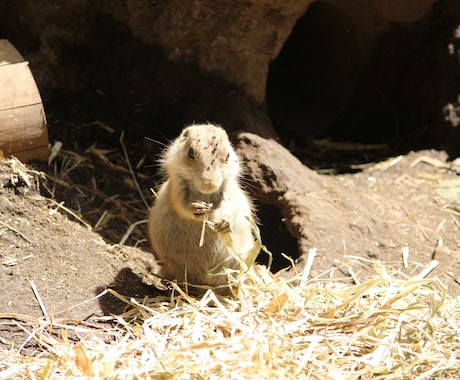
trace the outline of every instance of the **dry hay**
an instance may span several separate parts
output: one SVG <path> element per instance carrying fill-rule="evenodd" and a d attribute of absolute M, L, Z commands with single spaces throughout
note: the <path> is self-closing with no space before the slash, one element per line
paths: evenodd
<path fill-rule="evenodd" d="M 0 318 L 13 318 L 16 324 L 29 332 L 29 339 L 37 341 L 39 349 L 33 357 L 21 354 L 22 346 L 0 352 L 0 378 L 29 379 L 52 379 L 97 377 L 111 379 L 137 378 L 224 379 L 262 378 L 269 379 L 423 379 L 460 377 L 460 310 L 458 301 L 448 296 L 442 283 L 435 278 L 424 278 L 428 271 L 411 263 L 413 276 L 409 277 L 397 271 L 389 274 L 381 263 L 374 262 L 375 274 L 364 281 L 353 283 L 337 277 L 334 270 L 319 277 L 308 280 L 308 270 L 290 276 L 271 276 L 262 268 L 242 274 L 237 280 L 236 297 L 221 297 L 208 290 L 202 297 L 191 297 L 176 287 L 170 294 L 141 300 L 127 299 L 113 291 L 107 290 L 127 303 L 127 310 L 124 315 L 109 317 L 112 322 L 89 325 L 79 321 L 68 321 L 51 318 L 33 319 L 22 316 L 0 314 Z M 361 259 L 348 257 L 348 264 Z M 79 338 L 70 340 L 71 334 Z"/>

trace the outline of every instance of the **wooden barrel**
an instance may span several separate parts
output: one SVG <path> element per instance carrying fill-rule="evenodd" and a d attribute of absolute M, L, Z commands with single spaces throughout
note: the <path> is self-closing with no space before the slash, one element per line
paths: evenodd
<path fill-rule="evenodd" d="M 0 154 L 4 157 L 14 156 L 22 161 L 37 160 L 47 160 L 49 154 L 47 124 L 42 101 L 28 64 L 17 50 L 6 40 L 0 40 Z"/>

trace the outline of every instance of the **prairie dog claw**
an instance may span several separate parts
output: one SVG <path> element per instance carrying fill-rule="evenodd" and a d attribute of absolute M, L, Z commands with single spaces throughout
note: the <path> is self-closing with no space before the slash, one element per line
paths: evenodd
<path fill-rule="evenodd" d="M 221 221 L 214 224 L 215 231 L 219 233 L 227 233 L 231 232 L 230 224 L 231 223 L 226 220 L 221 220 Z"/>
<path fill-rule="evenodd" d="M 196 201 L 191 203 L 191 209 L 193 214 L 197 217 L 203 216 L 205 214 L 210 211 L 213 205 L 212 203 L 208 203 L 200 201 Z"/>

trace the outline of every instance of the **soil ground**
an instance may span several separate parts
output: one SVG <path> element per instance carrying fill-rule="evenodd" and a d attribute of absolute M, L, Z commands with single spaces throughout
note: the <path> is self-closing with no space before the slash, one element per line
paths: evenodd
<path fill-rule="evenodd" d="M 61 150 L 59 155 L 50 165 L 32 164 L 26 167 L 17 161 L 3 161 L 0 167 L 0 344 L 10 347 L 23 344 L 27 336 L 17 318 L 11 319 L 11 315 L 38 318 L 47 313 L 56 317 L 93 322 L 105 315 L 122 312 L 125 305 L 108 293 L 98 297 L 108 286 L 129 297 L 141 297 L 160 291 L 153 286 L 157 281 L 153 275 L 155 263 L 149 251 L 143 220 L 147 217 L 147 208 L 153 198 L 150 189 L 156 186 L 153 154 L 144 155 L 142 145 L 120 143 L 118 138 L 112 138 L 112 146 L 72 146 L 71 150 Z M 402 268 L 402 248 L 394 242 L 405 239 L 412 276 L 436 259 L 439 263 L 430 275 L 440 278 L 448 287 L 448 292 L 454 296 L 460 295 L 460 260 L 458 253 L 460 246 L 460 179 L 443 151 L 424 150 L 358 168 L 356 173 L 331 176 L 327 186 L 332 200 L 339 209 L 355 210 L 356 217 L 350 228 L 367 229 L 376 249 L 368 252 L 365 258 L 374 261 L 379 260 L 395 268 Z M 328 252 L 328 262 L 344 262 L 344 252 Z M 336 189 L 349 189 L 349 199 L 333 197 Z M 91 126 L 111 135 L 110 128 L 97 123 Z M 313 265 L 316 273 L 326 270 L 319 261 Z M 374 211 L 384 217 L 374 218 Z M 340 221 L 330 220 L 331 227 Z M 131 176 L 136 170 L 136 180 Z"/>

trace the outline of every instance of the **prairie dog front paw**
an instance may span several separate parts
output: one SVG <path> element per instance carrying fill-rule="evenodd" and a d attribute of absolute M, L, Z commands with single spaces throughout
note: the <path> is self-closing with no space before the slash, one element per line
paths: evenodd
<path fill-rule="evenodd" d="M 191 210 L 193 214 L 195 217 L 200 219 L 204 217 L 204 216 L 207 212 L 211 211 L 213 204 L 211 203 L 204 202 L 200 201 L 196 201 L 191 203 Z"/>
<path fill-rule="evenodd" d="M 216 232 L 221 233 L 230 233 L 231 231 L 231 227 L 230 222 L 229 222 L 226 220 L 222 220 L 214 224 L 214 228 Z"/>

